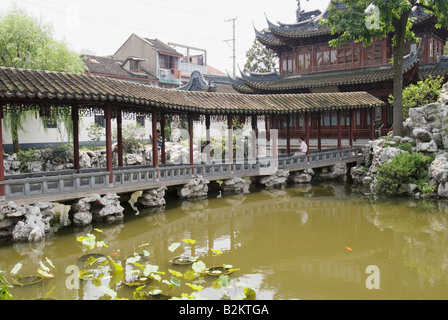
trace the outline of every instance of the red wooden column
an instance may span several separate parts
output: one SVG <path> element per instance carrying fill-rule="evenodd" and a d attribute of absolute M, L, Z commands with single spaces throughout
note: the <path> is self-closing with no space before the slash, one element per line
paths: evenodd
<path fill-rule="evenodd" d="M 80 173 L 80 166 L 79 145 L 79 112 L 78 107 L 71 106 L 71 113 L 73 125 L 73 142 L 74 162 L 74 166 L 76 173 Z"/>
<path fill-rule="evenodd" d="M 278 157 L 278 137 L 277 122 L 278 118 L 277 115 L 273 114 L 272 113 L 270 117 L 271 121 L 271 130 L 275 130 L 276 133 L 272 134 L 270 134 L 271 140 L 270 138 L 271 143 L 272 151 L 271 149 L 271 154 L 276 161 Z"/>
<path fill-rule="evenodd" d="M 0 104 L 0 181 L 4 181 L 4 163 L 3 144 L 2 130 L 3 114 L 3 105 Z M 0 185 L 0 197 L 4 197 L 5 195 L 5 187 L 4 185 Z"/>
<path fill-rule="evenodd" d="M 231 165 L 232 163 L 231 170 L 233 170 L 233 116 L 229 114 L 227 116 L 227 120 L 228 138 L 228 146 L 229 158 L 228 160 Z"/>
<path fill-rule="evenodd" d="M 322 138 L 321 129 L 322 115 L 322 111 L 319 111 L 318 114 L 318 150 L 320 151 L 322 148 Z"/>
<path fill-rule="evenodd" d="M 374 140 L 375 138 L 374 134 L 375 134 L 374 128 L 375 114 L 375 108 L 372 107 L 371 109 L 370 124 L 370 140 Z"/>
<path fill-rule="evenodd" d="M 106 152 L 107 170 L 109 173 L 109 183 L 113 185 L 113 164 L 112 159 L 113 161 L 112 146 L 112 123 L 111 125 L 112 113 L 111 106 L 108 102 L 108 104 L 106 104 L 104 114 L 105 114 L 106 130 Z"/>
<path fill-rule="evenodd" d="M 342 134 L 341 117 L 341 110 L 338 110 L 337 113 L 337 118 L 338 142 L 338 150 L 341 150 L 342 148 Z"/>
<path fill-rule="evenodd" d="M 166 124 L 165 117 L 165 113 L 162 113 L 161 115 L 160 124 L 162 140 L 161 153 L 161 161 L 164 166 L 166 163 L 166 159 L 165 140 L 165 122 Z"/>
<path fill-rule="evenodd" d="M 120 108 L 117 111 L 117 147 L 118 165 L 119 167 L 123 167 L 123 153 L 122 124 L 122 112 Z"/>
<path fill-rule="evenodd" d="M 350 131 L 349 135 L 350 147 L 353 147 L 354 133 L 354 111 L 352 110 L 350 110 Z"/>
<path fill-rule="evenodd" d="M 290 155 L 291 151 L 291 141 L 290 143 L 291 137 L 291 130 L 290 126 L 291 116 L 293 115 L 289 114 L 286 116 L 287 130 L 286 145 L 288 157 Z"/>
<path fill-rule="evenodd" d="M 205 117 L 206 133 L 206 144 L 205 149 L 206 155 L 206 159 L 208 163 L 211 161 L 211 154 L 210 156 L 211 150 L 211 143 L 210 128 L 211 124 L 210 115 L 206 115 Z"/>
<path fill-rule="evenodd" d="M 158 148 L 157 139 L 157 125 L 158 117 L 157 112 L 154 108 L 152 111 L 152 144 L 153 150 L 152 154 L 153 160 L 153 168 L 157 168 L 159 164 Z"/>
<path fill-rule="evenodd" d="M 258 130 L 257 117 L 256 115 L 252 115 L 251 118 L 251 127 L 253 132 L 251 136 L 252 138 L 252 155 L 254 159 L 256 159 L 258 155 L 257 154 L 257 148 Z"/>
<path fill-rule="evenodd" d="M 308 155 L 310 152 L 310 131 L 309 124 L 310 116 L 308 110 L 306 113 L 305 111 L 304 119 L 305 137 L 305 141 L 308 148 L 307 153 Z"/>
<path fill-rule="evenodd" d="M 193 146 L 194 148 L 194 143 L 193 138 L 194 140 L 193 131 L 193 116 L 190 112 L 188 115 L 188 121 L 189 139 L 189 155 L 190 165 L 193 165 L 194 163 L 194 157 L 193 150 L 194 152 Z"/>

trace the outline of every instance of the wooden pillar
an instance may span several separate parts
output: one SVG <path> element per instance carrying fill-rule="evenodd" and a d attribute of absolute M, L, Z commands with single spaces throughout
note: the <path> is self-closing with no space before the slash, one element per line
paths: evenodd
<path fill-rule="evenodd" d="M 291 132 L 290 123 L 292 115 L 290 114 L 289 114 L 286 116 L 287 130 L 286 145 L 288 157 L 290 155 L 291 151 Z"/>
<path fill-rule="evenodd" d="M 205 149 L 207 162 L 209 163 L 211 160 L 211 143 L 210 128 L 211 124 L 210 115 L 206 115 L 205 117 L 206 133 L 206 144 Z"/>
<path fill-rule="evenodd" d="M 319 151 L 322 150 L 322 129 L 321 131 L 322 123 L 321 125 L 322 119 L 322 111 L 319 111 L 318 114 L 318 149 Z"/>
<path fill-rule="evenodd" d="M 194 145 L 193 140 L 194 139 L 193 134 L 193 116 L 190 112 L 188 115 L 188 121 L 189 139 L 189 155 L 190 165 L 193 165 L 194 163 L 194 153 L 193 155 L 194 147 L 193 149 Z"/>
<path fill-rule="evenodd" d="M 153 167 L 156 168 L 159 166 L 158 146 L 157 141 L 157 125 L 158 117 L 157 112 L 154 108 L 152 111 L 152 145 L 153 153 L 152 151 L 153 163 Z"/>
<path fill-rule="evenodd" d="M 252 133 L 251 138 L 252 136 L 252 155 L 254 159 L 256 159 L 258 155 L 257 154 L 257 148 L 258 130 L 257 117 L 256 115 L 252 115 L 251 120 Z"/>
<path fill-rule="evenodd" d="M 165 141 L 165 123 L 166 125 L 165 113 L 163 113 L 161 114 L 160 125 L 160 129 L 162 138 L 161 155 L 161 161 L 164 166 L 166 163 L 166 153 L 165 146 L 166 148 Z"/>
<path fill-rule="evenodd" d="M 349 135 L 350 147 L 353 147 L 354 133 L 354 114 L 355 114 L 353 110 L 350 110 L 350 125 L 349 129 L 350 131 Z"/>
<path fill-rule="evenodd" d="M 79 145 L 79 112 L 78 107 L 71 106 L 71 112 L 73 127 L 73 144 L 74 164 L 74 168 L 76 172 L 76 173 L 80 173 L 80 166 Z"/>
<path fill-rule="evenodd" d="M 273 135 L 270 135 L 271 139 L 270 141 L 271 143 L 271 154 L 274 159 L 277 159 L 278 155 L 278 139 L 277 122 L 278 118 L 277 115 L 273 114 L 272 113 L 270 117 L 271 121 L 271 130 L 275 130 L 277 132 Z"/>
<path fill-rule="evenodd" d="M 0 104 L 0 181 L 4 181 L 5 174 L 4 169 L 4 163 L 3 144 L 2 130 L 3 124 L 2 125 L 3 120 L 3 106 L 4 105 Z M 0 185 L 0 197 L 4 197 L 5 195 L 5 187 L 4 185 Z"/>
<path fill-rule="evenodd" d="M 118 165 L 119 167 L 123 167 L 123 148 L 122 129 L 122 113 L 120 107 L 118 111 L 117 109 L 117 141 Z"/>
<path fill-rule="evenodd" d="M 106 152 L 107 170 L 109 173 L 109 183 L 113 185 L 113 164 L 112 159 L 113 161 L 112 146 L 112 123 L 111 125 L 112 113 L 111 106 L 108 102 L 105 107 L 105 111 L 104 112 L 105 116 L 106 128 Z"/>
<path fill-rule="evenodd" d="M 370 140 L 374 140 L 375 138 L 375 131 L 374 127 L 375 117 L 375 108 L 373 107 L 371 108 L 370 125 Z"/>
<path fill-rule="evenodd" d="M 342 148 L 342 133 L 341 118 L 341 114 L 342 114 L 341 110 L 338 110 L 337 113 L 337 119 L 338 137 L 338 147 L 337 145 L 338 150 L 341 150 Z"/>
<path fill-rule="evenodd" d="M 307 154 L 311 153 L 310 152 L 310 133 L 309 122 L 310 116 L 308 110 L 306 113 L 305 111 L 304 119 L 305 137 L 305 143 L 306 143 L 308 147 Z"/>
<path fill-rule="evenodd" d="M 228 138 L 228 153 L 229 151 L 228 160 L 231 165 L 232 163 L 232 171 L 233 169 L 233 116 L 229 114 L 227 116 L 227 120 Z"/>

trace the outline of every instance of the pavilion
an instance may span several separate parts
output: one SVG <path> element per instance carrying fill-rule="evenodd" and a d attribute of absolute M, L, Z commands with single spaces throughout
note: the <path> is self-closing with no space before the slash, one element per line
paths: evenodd
<path fill-rule="evenodd" d="M 159 167 L 157 140 L 157 123 L 164 127 L 166 115 L 171 114 L 179 115 L 188 121 L 190 157 L 190 164 L 193 165 L 193 120 L 200 120 L 209 130 L 211 121 L 227 121 L 229 151 L 233 144 L 232 130 L 234 118 L 238 118 L 242 123 L 251 123 L 253 131 L 258 132 L 257 123 L 260 119 L 270 119 L 271 129 L 276 129 L 277 121 L 284 121 L 288 124 L 296 117 L 303 116 L 307 142 L 309 143 L 310 119 L 319 118 L 323 112 L 336 112 L 338 121 L 338 148 L 341 149 L 341 120 L 342 114 L 350 114 L 350 124 L 355 122 L 354 112 L 358 110 L 370 110 L 372 116 L 376 107 L 383 107 L 386 103 L 365 92 L 286 94 L 250 95 L 226 93 L 195 92 L 163 89 L 138 83 L 91 75 L 0 67 L 0 146 L 3 151 L 2 128 L 2 120 L 5 113 L 29 110 L 37 110 L 42 117 L 54 112 L 70 112 L 73 122 L 74 166 L 76 173 L 80 173 L 79 156 L 79 115 L 86 111 L 97 110 L 104 112 L 106 127 L 106 142 L 107 170 L 110 174 L 110 184 L 113 179 L 113 156 L 111 119 L 116 118 L 118 127 L 117 131 L 118 167 L 123 167 L 123 154 L 121 125 L 122 117 L 128 114 L 144 115 L 152 120 L 153 167 Z M 161 162 L 165 165 L 165 145 L 161 145 Z M 287 145 L 287 152 L 291 153 L 290 144 L 291 134 L 288 130 Z M 350 127 L 350 146 L 354 138 L 354 124 Z M 5 181 L 4 168 L 0 165 L 0 181 Z M 374 138 L 374 128 L 370 125 L 370 138 Z M 228 160 L 233 164 L 233 155 L 230 151 Z M 4 195 L 4 185 L 0 189 L 0 196 Z M 0 151 L 0 163 L 3 163 L 3 153 Z M 210 145 L 210 133 L 206 143 Z"/>

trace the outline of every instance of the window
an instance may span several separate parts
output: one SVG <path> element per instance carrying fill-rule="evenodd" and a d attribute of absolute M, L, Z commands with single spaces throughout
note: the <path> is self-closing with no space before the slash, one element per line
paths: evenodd
<path fill-rule="evenodd" d="M 321 52 L 317 52 L 316 55 L 316 63 L 318 67 L 321 67 L 323 64 L 323 53 Z"/>
<path fill-rule="evenodd" d="M 344 64 L 345 60 L 345 50 L 344 48 L 340 48 L 339 50 L 338 48 L 338 64 Z"/>
<path fill-rule="evenodd" d="M 106 126 L 105 124 L 105 120 L 104 115 L 95 115 L 94 118 L 94 122 L 98 125 L 104 128 Z"/>
<path fill-rule="evenodd" d="M 345 63 L 350 64 L 352 63 L 353 59 L 353 49 L 349 47 L 347 47 L 346 50 L 346 54 L 345 54 L 346 56 Z"/>
<path fill-rule="evenodd" d="M 57 128 L 57 121 L 49 118 L 46 118 L 45 121 L 45 125 L 47 129 L 50 128 Z"/>
<path fill-rule="evenodd" d="M 382 48 L 381 44 L 377 44 L 376 46 L 375 44 L 375 60 L 382 60 Z"/>
<path fill-rule="evenodd" d="M 176 69 L 178 68 L 178 60 L 176 57 L 159 54 L 159 66 L 160 68 L 171 69 L 173 68 Z"/>
<path fill-rule="evenodd" d="M 366 59 L 368 63 L 370 63 L 374 61 L 374 47 L 372 46 L 370 46 L 366 48 Z"/>
<path fill-rule="evenodd" d="M 136 119 L 136 123 L 144 127 L 145 125 L 145 116 L 138 116 L 137 114 Z"/>
<path fill-rule="evenodd" d="M 337 64 L 337 51 L 336 49 L 332 49 L 330 55 L 330 61 L 331 59 L 330 63 L 333 64 Z"/>
<path fill-rule="evenodd" d="M 135 60 L 130 60 L 130 71 L 138 71 L 139 69 L 139 61 Z"/>
<path fill-rule="evenodd" d="M 292 57 L 288 57 L 288 72 L 291 73 L 293 72 L 293 59 Z"/>
<path fill-rule="evenodd" d="M 353 50 L 353 61 L 355 64 L 360 62 L 360 48 L 358 47 L 354 47 Z"/>
<path fill-rule="evenodd" d="M 304 56 L 305 60 L 305 69 L 309 69 L 311 66 L 311 55 L 310 53 L 306 53 Z"/>
<path fill-rule="evenodd" d="M 297 58 L 298 62 L 298 70 L 304 69 L 304 55 L 302 54 L 298 54 Z"/>
<path fill-rule="evenodd" d="M 328 51 L 324 51 L 323 54 L 323 64 L 325 65 L 329 65 L 330 63 L 330 51 L 326 50 Z"/>
<path fill-rule="evenodd" d="M 309 69 L 311 66 L 311 54 L 309 53 L 301 53 L 297 55 L 297 67 L 300 72 L 300 70 Z"/>

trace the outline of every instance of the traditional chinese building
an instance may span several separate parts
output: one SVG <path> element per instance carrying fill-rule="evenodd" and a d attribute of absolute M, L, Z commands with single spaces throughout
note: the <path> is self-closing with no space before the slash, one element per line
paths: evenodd
<path fill-rule="evenodd" d="M 240 78 L 233 80 L 234 90 L 247 94 L 315 93 L 365 91 L 386 102 L 393 91 L 392 48 L 390 36 L 380 40 L 376 40 L 367 48 L 361 43 L 352 42 L 338 47 L 329 47 L 329 41 L 337 37 L 331 33 L 331 27 L 320 25 L 319 20 L 327 18 L 329 14 L 329 7 L 323 12 L 316 10 L 307 13 L 300 9 L 300 1 L 298 1 L 297 18 L 295 24 L 273 23 L 267 19 L 268 29 L 261 31 L 255 29 L 256 39 L 279 56 L 279 73 L 252 74 L 248 75 L 242 73 Z M 411 17 L 414 19 L 413 30 L 419 39 L 419 43 L 407 43 L 403 66 L 404 86 L 414 83 L 429 76 L 448 75 L 448 57 L 443 56 L 443 49 L 448 37 L 448 30 L 435 27 L 437 22 L 435 17 L 421 10 L 414 10 Z M 334 113 L 328 112 L 310 119 L 310 128 L 317 128 L 317 121 L 321 121 L 322 137 L 334 137 L 338 119 Z M 373 114 L 362 109 L 356 113 L 355 136 L 360 137 L 368 137 L 369 132 L 367 128 L 371 125 Z M 383 117 L 386 130 L 392 125 L 392 106 L 375 110 L 375 114 Z M 304 131 L 303 119 L 294 119 L 290 125 L 297 135 Z M 345 113 L 342 117 L 343 131 L 348 132 L 349 124 L 349 115 Z M 278 123 L 280 137 L 285 136 L 286 123 Z M 330 5 L 334 5 L 341 11 L 345 6 L 331 0 Z M 316 136 L 317 132 L 311 131 L 311 136 Z"/>

